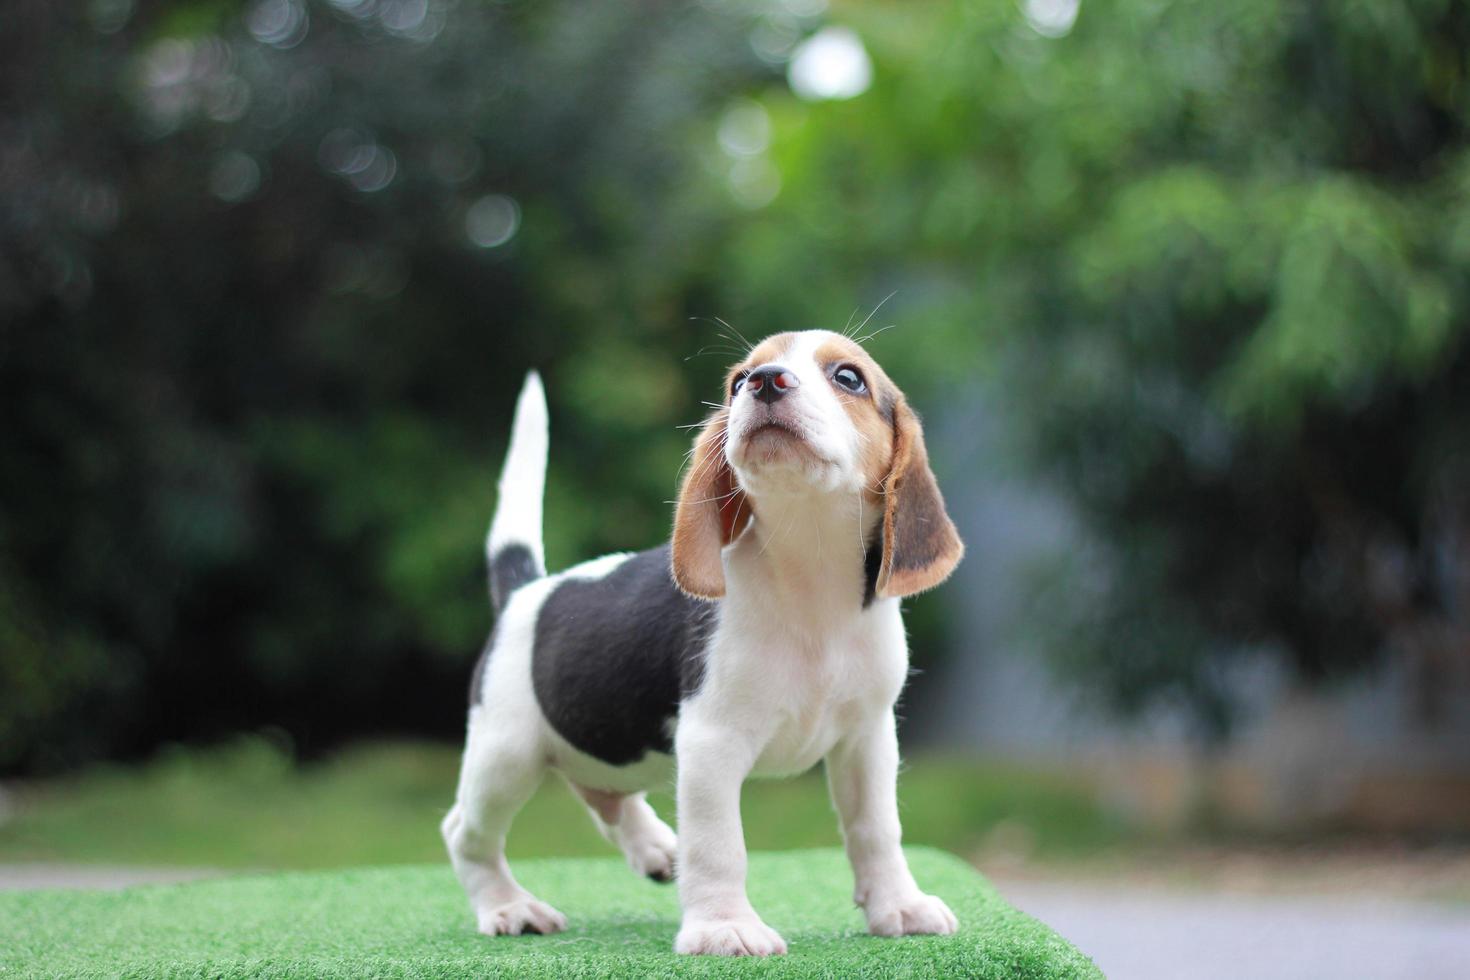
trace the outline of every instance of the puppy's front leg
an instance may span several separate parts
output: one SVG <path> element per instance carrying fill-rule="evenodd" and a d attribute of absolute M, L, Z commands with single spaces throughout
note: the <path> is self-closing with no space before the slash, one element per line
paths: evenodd
<path fill-rule="evenodd" d="M 693 718 L 682 718 L 676 735 L 678 828 L 679 849 L 676 873 L 684 919 L 674 944 L 677 954 L 750 955 L 762 956 L 786 953 L 786 942 L 757 916 L 746 895 L 747 857 L 739 808 L 741 786 L 754 763 L 755 753 L 747 736 L 704 724 Z"/>
<path fill-rule="evenodd" d="M 871 934 L 885 936 L 927 933 L 951 935 L 957 928 L 957 919 L 941 899 L 921 892 L 912 876 L 901 848 L 901 828 L 898 815 L 896 789 L 899 759 L 894 716 L 889 709 L 840 741 L 826 759 L 830 792 L 841 820 L 844 840 L 855 878 L 854 902 L 864 909 Z"/>

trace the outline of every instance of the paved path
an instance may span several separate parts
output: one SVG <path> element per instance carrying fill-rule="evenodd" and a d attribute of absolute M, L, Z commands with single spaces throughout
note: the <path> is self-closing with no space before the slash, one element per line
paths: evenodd
<path fill-rule="evenodd" d="M 996 885 L 1011 902 L 1057 930 L 1089 955 L 1111 980 L 1276 980 L 1353 977 L 1357 980 L 1428 980 L 1470 977 L 1470 908 L 1349 896 L 1226 895 L 1165 889 L 1001 880 Z"/>

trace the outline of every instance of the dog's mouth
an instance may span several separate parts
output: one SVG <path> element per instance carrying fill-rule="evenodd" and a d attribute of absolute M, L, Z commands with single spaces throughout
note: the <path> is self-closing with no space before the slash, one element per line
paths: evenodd
<path fill-rule="evenodd" d="M 742 434 L 743 454 L 748 461 L 772 462 L 784 459 L 788 460 L 798 457 L 813 460 L 822 459 L 816 452 L 806 428 L 799 421 L 771 414 L 747 424 Z"/>
<path fill-rule="evenodd" d="M 806 435 L 803 429 L 796 423 L 775 417 L 770 417 L 747 428 L 746 436 L 747 440 L 766 435 L 806 441 Z"/>

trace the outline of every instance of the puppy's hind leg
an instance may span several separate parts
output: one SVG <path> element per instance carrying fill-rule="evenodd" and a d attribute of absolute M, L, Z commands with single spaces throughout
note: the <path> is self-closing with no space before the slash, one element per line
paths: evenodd
<path fill-rule="evenodd" d="M 535 747 L 515 742 L 472 721 L 455 804 L 440 826 L 457 877 L 466 892 L 481 932 L 488 935 L 513 935 L 558 932 L 566 928 L 565 916 L 524 889 L 512 875 L 503 850 L 512 819 L 541 783 L 546 767 Z"/>
<path fill-rule="evenodd" d="M 573 789 L 584 801 L 595 824 L 604 837 L 620 848 L 633 871 L 659 882 L 673 881 L 677 839 L 675 833 L 656 813 L 641 792 L 627 795 L 589 789 L 570 782 Z"/>

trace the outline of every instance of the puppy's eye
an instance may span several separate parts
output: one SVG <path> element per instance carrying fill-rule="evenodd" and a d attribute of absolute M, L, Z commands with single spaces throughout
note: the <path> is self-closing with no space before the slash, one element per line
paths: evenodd
<path fill-rule="evenodd" d="M 853 394 L 860 394 L 866 391 L 866 385 L 860 372 L 855 368 L 849 365 L 842 365 L 836 369 L 832 376 L 834 383 Z"/>
<path fill-rule="evenodd" d="M 732 383 L 730 394 L 732 398 L 740 393 L 744 386 L 750 373 L 748 372 L 742 372 L 736 377 Z"/>

